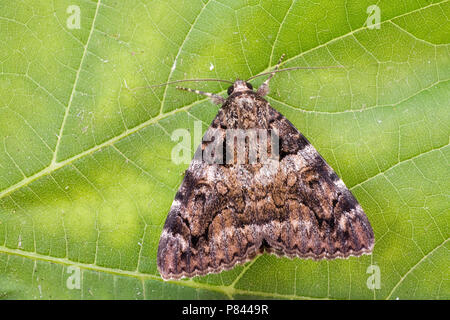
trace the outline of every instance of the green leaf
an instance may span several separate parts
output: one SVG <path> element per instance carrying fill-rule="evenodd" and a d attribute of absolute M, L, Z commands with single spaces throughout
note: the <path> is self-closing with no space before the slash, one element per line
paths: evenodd
<path fill-rule="evenodd" d="M 450 23 L 450 1 L 377 1 L 381 14 L 380 28 L 367 28 L 368 8 L 374 1 L 187 1 L 69 1 L 0 1 L 0 297 L 7 299 L 71 299 L 288 298 L 369 299 L 450 298 L 448 271 L 450 218 L 449 180 Z M 163 282 L 156 269 L 156 250 L 163 223 L 187 165 L 171 162 L 172 132 L 180 128 L 193 130 L 195 121 L 202 120 L 204 131 L 219 109 L 204 98 L 177 90 L 172 86 L 149 89 L 136 88 L 178 79 L 210 77 L 225 79 L 245 78 L 272 69 L 283 52 L 288 55 L 284 67 L 343 65 L 342 69 L 295 71 L 276 74 L 271 85 L 270 103 L 303 132 L 351 189 L 369 217 L 375 233 L 375 248 L 372 256 L 320 262 L 263 255 L 245 265 L 220 274 L 179 281 Z M 191 83 L 191 87 L 224 94 L 226 87 L 219 83 Z M 67 20 L 74 14 L 69 5 L 80 7 L 80 29 L 68 29 Z M 379 267 L 380 288 L 369 286 L 373 269 Z M 80 274 L 79 290 L 74 278 Z"/>

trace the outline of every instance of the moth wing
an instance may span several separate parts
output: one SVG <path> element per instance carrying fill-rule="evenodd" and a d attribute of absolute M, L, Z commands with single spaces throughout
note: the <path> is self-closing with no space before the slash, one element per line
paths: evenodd
<path fill-rule="evenodd" d="M 211 273 L 215 273 L 232 268 L 237 263 L 242 263 L 252 259 L 259 251 L 262 239 L 258 234 L 253 225 L 249 215 L 245 216 L 245 194 L 240 182 L 236 180 L 234 167 L 202 161 L 201 154 L 209 143 L 203 142 L 197 150 L 196 155 L 185 174 L 183 181 L 176 195 L 165 223 L 158 247 L 157 260 L 158 269 L 163 279 L 176 279 Z M 214 133 L 225 134 L 224 130 L 219 128 L 218 121 L 219 114 L 205 134 L 203 141 L 208 141 Z"/>
<path fill-rule="evenodd" d="M 306 257 L 316 259 L 355 256 L 371 252 L 374 244 L 374 234 L 367 217 L 362 208 L 344 183 L 309 142 L 286 118 L 270 106 L 269 116 L 271 127 L 279 132 L 280 140 L 280 167 L 279 174 L 274 183 L 272 195 L 275 205 L 283 208 L 283 219 L 275 219 L 265 225 L 262 232 L 268 251 L 292 257 Z"/>
<path fill-rule="evenodd" d="M 339 177 L 301 133 L 283 116 L 267 104 L 267 116 L 269 128 L 279 134 L 279 161 L 276 168 L 256 165 L 254 167 L 208 163 L 197 157 L 209 146 L 207 142 L 200 145 L 173 202 L 160 239 L 157 256 L 158 269 L 163 279 L 175 279 L 218 272 L 231 268 L 236 264 L 250 260 L 266 250 L 280 255 L 318 259 L 356 256 L 372 251 L 374 243 L 373 231 L 363 209 Z M 204 141 L 218 131 L 223 139 L 226 131 L 220 127 L 222 114 L 221 110 L 205 135 Z"/>

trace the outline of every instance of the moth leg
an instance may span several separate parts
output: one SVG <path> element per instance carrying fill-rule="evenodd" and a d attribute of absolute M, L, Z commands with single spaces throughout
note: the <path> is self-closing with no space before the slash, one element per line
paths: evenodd
<path fill-rule="evenodd" d="M 271 79 L 275 74 L 275 72 L 272 72 L 265 82 L 258 88 L 257 92 L 260 96 L 264 96 L 268 94 L 269 92 L 269 82 Z M 273 71 L 277 71 L 279 68 L 282 61 L 285 56 L 283 53 Z"/>
<path fill-rule="evenodd" d="M 222 96 L 215 94 L 193 89 L 176 86 L 177 89 L 186 91 L 191 92 L 209 97 L 213 103 L 218 104 L 218 105 L 223 104 L 226 100 Z"/>

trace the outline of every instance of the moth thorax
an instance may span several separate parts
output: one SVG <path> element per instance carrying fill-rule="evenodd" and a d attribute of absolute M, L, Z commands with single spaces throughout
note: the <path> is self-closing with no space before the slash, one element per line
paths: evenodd
<path fill-rule="evenodd" d="M 266 109 L 264 105 L 257 100 L 253 99 L 250 97 L 239 97 L 237 100 L 238 116 L 238 120 L 239 128 L 246 129 L 257 129 L 255 128 L 268 129 L 267 124 Z"/>
<path fill-rule="evenodd" d="M 238 92 L 242 92 L 247 91 L 250 89 L 248 85 L 245 81 L 241 80 L 236 80 L 233 85 L 233 91 L 234 93 Z"/>

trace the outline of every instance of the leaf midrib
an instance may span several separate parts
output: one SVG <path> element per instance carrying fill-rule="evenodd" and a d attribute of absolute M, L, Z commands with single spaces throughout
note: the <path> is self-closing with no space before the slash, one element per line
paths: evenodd
<path fill-rule="evenodd" d="M 61 265 L 77 267 L 81 269 L 106 273 L 119 276 L 124 276 L 136 278 L 143 280 L 153 280 L 170 283 L 182 286 L 198 289 L 208 290 L 221 293 L 232 299 L 236 295 L 252 295 L 275 298 L 288 299 L 308 299 L 327 300 L 331 297 L 324 298 L 320 297 L 301 296 L 293 294 L 282 294 L 269 292 L 246 290 L 235 288 L 237 281 L 233 281 L 230 285 L 226 286 L 213 285 L 206 283 L 196 282 L 192 279 L 179 281 L 165 281 L 160 277 L 150 274 L 142 273 L 138 271 L 130 271 L 113 268 L 104 267 L 92 264 L 79 263 L 65 258 L 58 258 L 16 249 L 11 249 L 0 245 L 0 253 L 9 254 L 19 256 L 33 260 L 39 260 L 51 263 L 55 263 Z M 414 270 L 431 255 L 448 242 L 448 238 L 427 253 L 401 276 L 399 281 L 393 287 L 385 299 L 389 300 L 395 291 L 408 276 Z M 250 266 L 246 266 L 237 277 L 236 280 L 240 279 Z"/>
<path fill-rule="evenodd" d="M 131 271 L 99 266 L 94 264 L 88 264 L 76 262 L 65 258 L 58 258 L 22 250 L 12 249 L 2 246 L 0 246 L 0 253 L 19 256 L 29 259 L 42 261 L 67 266 L 79 267 L 80 269 L 106 273 L 118 276 L 123 276 L 136 278 L 142 280 L 152 280 L 169 283 L 182 286 L 212 291 L 224 294 L 230 298 L 238 294 L 287 299 L 317 299 L 326 300 L 327 298 L 304 296 L 300 296 L 293 294 L 283 294 L 268 292 L 246 290 L 235 288 L 236 281 L 227 286 L 221 285 L 213 285 L 206 283 L 197 282 L 191 279 L 187 280 L 171 281 L 165 281 L 160 277 L 152 274 L 142 273 L 138 271 Z M 242 275 L 247 269 L 246 267 L 238 277 Z"/>

